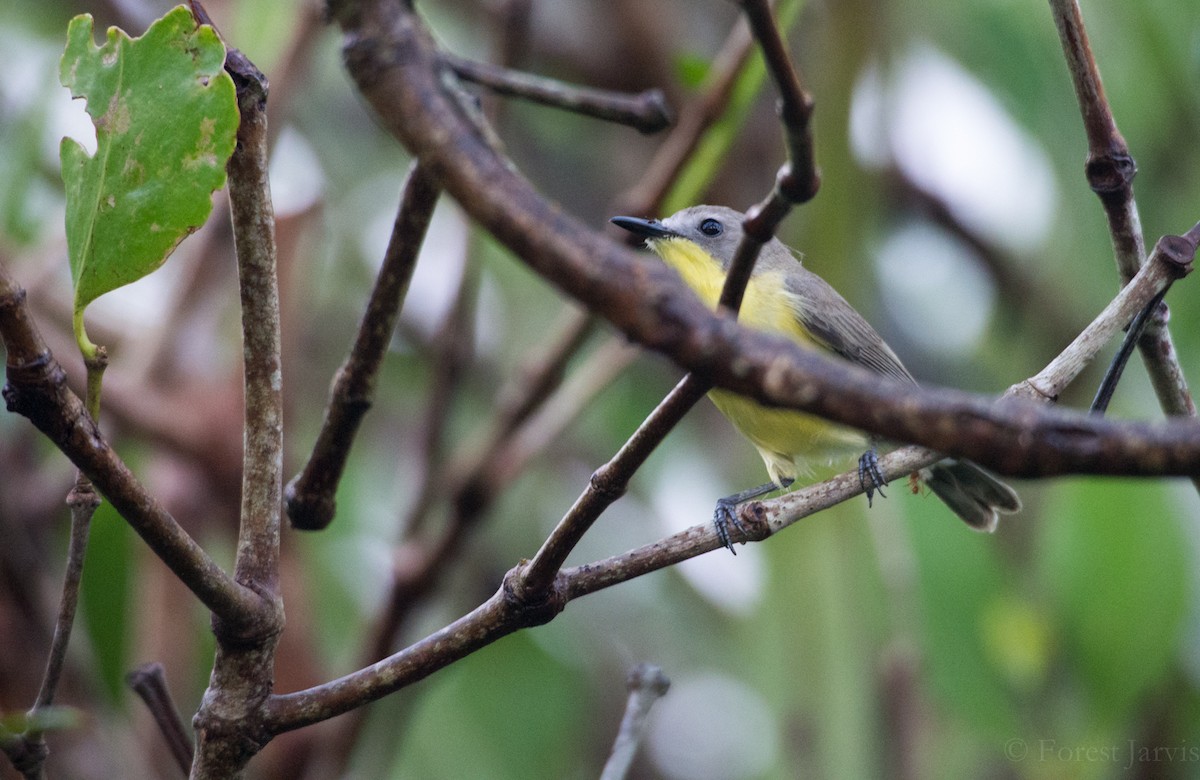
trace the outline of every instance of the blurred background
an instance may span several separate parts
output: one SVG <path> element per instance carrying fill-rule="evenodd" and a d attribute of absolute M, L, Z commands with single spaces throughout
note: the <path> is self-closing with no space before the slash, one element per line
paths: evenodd
<path fill-rule="evenodd" d="M 1070 479 L 1016 483 L 1026 507 L 987 538 L 970 532 L 935 499 L 896 488 L 871 510 L 858 499 L 801 522 L 766 543 L 712 554 L 574 602 L 552 624 L 512 636 L 353 716 L 278 738 L 251 765 L 252 777 L 594 778 L 621 720 L 627 670 L 641 660 L 660 665 L 673 685 L 653 712 L 637 778 L 1200 777 L 1200 498 L 1187 480 Z M 872 321 L 922 382 L 994 394 L 1038 371 L 1110 300 L 1118 280 L 1103 214 L 1082 173 L 1087 145 L 1047 3 L 1010 0 L 779 0 L 793 55 L 816 102 L 815 135 L 823 188 L 785 222 L 780 235 Z M 492 594 L 505 570 L 532 554 L 589 480 L 682 374 L 663 358 L 631 350 L 603 324 L 583 324 L 578 311 L 443 199 L 438 208 L 368 417 L 338 496 L 338 518 L 324 533 L 284 532 L 286 627 L 277 662 L 277 691 L 296 690 L 339 675 L 442 626 Z M 677 117 L 692 116 L 723 80 L 731 89 L 680 175 L 654 193 L 649 178 L 672 130 L 654 136 L 518 101 L 489 105 L 509 154 L 546 195 L 600 230 L 614 213 L 665 214 L 699 201 L 744 208 L 766 196 L 784 156 L 772 89 L 755 57 L 740 58 L 735 4 L 715 0 L 496 0 L 418 4 L 447 50 L 578 83 L 617 90 L 663 89 Z M 272 79 L 273 179 L 283 290 L 288 476 L 302 465 L 316 435 L 332 375 L 347 350 L 388 237 L 409 159 L 364 109 L 340 63 L 340 35 L 300 0 L 212 1 L 207 7 L 225 37 Z M 218 193 L 213 218 L 154 275 L 91 306 L 88 331 L 110 351 L 102 426 L 141 479 L 224 566 L 232 562 L 240 476 L 240 353 L 235 275 L 225 200 Z M 95 518 L 63 702 L 88 713 L 80 728 L 50 738 L 54 777 L 172 776 L 158 735 L 123 678 L 135 665 L 160 660 L 185 719 L 196 709 L 212 660 L 207 614 L 106 505 Z M 83 372 L 70 338 L 70 296 L 57 146 L 63 134 L 86 140 L 91 125 L 56 77 L 68 19 L 85 12 L 137 35 L 170 5 L 152 0 L 10 0 L 0 5 L 0 260 L 25 288 L 44 335 L 78 389 Z M 1082 9 L 1117 121 L 1140 168 L 1135 187 L 1147 244 L 1200 220 L 1200 4 L 1173 0 L 1088 0 Z M 33 702 L 49 642 L 67 539 L 71 466 L 21 418 L 0 415 L 0 712 L 21 712 Z M 715 498 L 764 481 L 760 458 L 705 401 L 672 434 L 571 559 L 579 564 L 621 552 L 709 518 Z M 571 335 L 579 344 L 560 390 L 480 468 L 495 418 L 557 342 Z M 1172 331 L 1191 383 L 1200 382 L 1200 296 L 1186 280 L 1169 293 Z M 1113 418 L 1159 419 L 1159 407 L 1136 359 L 1110 408 Z M 1093 367 L 1061 402 L 1086 407 L 1103 367 Z"/>

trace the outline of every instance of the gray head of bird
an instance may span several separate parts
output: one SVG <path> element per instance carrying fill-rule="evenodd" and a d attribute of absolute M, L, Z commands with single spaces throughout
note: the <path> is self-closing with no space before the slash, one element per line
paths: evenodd
<path fill-rule="evenodd" d="M 648 246 L 653 247 L 653 242 L 674 239 L 691 240 L 718 261 L 723 270 L 727 270 L 744 235 L 743 223 L 746 215 L 729 207 L 710 205 L 698 205 L 683 209 L 662 220 L 650 220 L 625 216 L 611 217 L 611 222 L 635 234 L 646 238 Z M 764 247 L 760 255 L 760 267 L 764 260 L 768 263 L 784 259 L 800 260 L 778 239 L 773 238 Z"/>

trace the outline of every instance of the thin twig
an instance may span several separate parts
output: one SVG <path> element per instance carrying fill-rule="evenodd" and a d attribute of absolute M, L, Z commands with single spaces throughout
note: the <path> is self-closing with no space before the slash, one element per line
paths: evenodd
<path fill-rule="evenodd" d="M 1059 35 L 1082 115 L 1088 146 L 1088 157 L 1085 170 L 1089 184 L 1100 198 L 1108 218 L 1119 270 L 1124 284 L 1136 274 L 1145 253 L 1144 241 L 1133 195 L 1132 184 L 1136 171 L 1136 165 L 1119 130 L 1104 92 L 1098 68 L 1092 52 L 1077 0 L 1049 0 L 1051 12 Z"/>
<path fill-rule="evenodd" d="M 560 391 L 555 394 L 507 438 L 498 441 L 484 467 L 462 484 L 484 483 L 490 486 L 491 493 L 499 494 L 522 472 L 529 461 L 546 451 L 588 407 L 591 401 L 629 367 L 641 352 L 630 345 L 614 339 L 602 345 L 564 382 Z"/>
<path fill-rule="evenodd" d="M 444 489 L 444 457 L 445 441 L 454 401 L 458 394 L 473 354 L 475 334 L 475 314 L 480 281 L 479 268 L 470 263 L 464 270 L 449 314 L 433 341 L 433 368 L 424 406 L 424 420 L 421 426 L 421 448 L 419 458 L 425 471 L 416 498 L 401 526 L 405 537 L 414 538 L 420 534 L 429 518 L 431 508 Z"/>
<path fill-rule="evenodd" d="M 466 59 L 443 51 L 441 58 L 461 79 L 482 85 L 501 95 L 517 97 L 603 120 L 630 126 L 645 134 L 655 133 L 669 126 L 671 118 L 663 93 L 655 88 L 633 95 L 629 95 L 573 85 L 519 71 Z"/>
<path fill-rule="evenodd" d="M 600 776 L 600 780 L 623 780 L 627 775 L 641 741 L 650 709 L 656 701 L 668 692 L 670 681 L 659 667 L 643 663 L 631 670 L 627 679 L 628 696 L 625 711 L 612 750 Z"/>
<path fill-rule="evenodd" d="M 53 703 L 66 656 L 66 652 L 77 606 L 91 520 L 101 501 L 90 481 L 80 473 L 67 497 L 67 503 L 71 511 L 71 530 L 59 612 L 45 672 L 33 710 L 49 706 Z"/>
<path fill-rule="evenodd" d="M 815 162 L 810 122 L 814 104 L 812 98 L 804 89 L 797 69 L 793 67 L 787 46 L 775 22 L 770 4 L 765 0 L 742 0 L 741 4 L 753 34 L 763 52 L 767 67 L 779 90 L 779 114 L 785 133 L 785 140 L 789 161 L 780 172 L 776 184 L 790 203 L 803 203 L 815 196 L 819 188 L 819 175 Z"/>
<path fill-rule="evenodd" d="M 388 658 L 337 679 L 302 691 L 271 696 L 266 703 L 264 728 L 275 734 L 313 724 L 360 707 L 424 678 L 460 659 L 522 628 L 546 623 L 559 613 L 565 605 L 561 592 L 552 593 L 546 600 L 534 603 L 522 600 L 511 585 L 515 573 L 510 571 L 498 592 L 467 614 Z"/>
<path fill-rule="evenodd" d="M 164 669 L 161 663 L 154 662 L 138 667 L 126 675 L 126 682 L 130 687 L 143 701 L 163 736 L 177 765 L 185 776 L 189 773 L 193 758 L 194 744 L 189 736 L 167 686 Z"/>
<path fill-rule="evenodd" d="M 519 584 L 518 598 L 523 598 L 526 592 L 532 594 L 544 593 L 549 589 L 564 561 L 598 517 L 626 491 L 629 481 L 649 456 L 692 406 L 702 398 L 711 385 L 690 373 L 683 378 L 643 422 L 629 439 L 609 461 L 594 472 L 586 488 L 551 533 L 525 569 Z"/>
<path fill-rule="evenodd" d="M 566 374 L 567 365 L 595 330 L 597 325 L 595 317 L 585 310 L 571 307 L 550 343 L 541 354 L 523 363 L 514 376 L 497 394 L 496 409 L 489 432 L 479 450 L 486 457 L 497 449 L 498 443 L 510 437 L 561 385 Z"/>
<path fill-rule="evenodd" d="M 335 513 L 335 493 L 361 420 L 371 405 L 377 375 L 395 326 L 440 191 L 422 166 L 414 165 L 410 171 L 382 264 L 351 350 L 337 373 L 321 429 L 312 453 L 302 470 L 287 486 L 285 496 L 289 518 L 294 527 L 304 530 L 317 530 L 327 527 Z"/>
<path fill-rule="evenodd" d="M 1127 333 L 1104 375 L 1089 410 L 1096 414 L 1104 414 L 1107 410 L 1130 356 L 1144 332 L 1149 320 L 1162 302 L 1170 287 L 1160 291 L 1137 315 L 1129 326 Z"/>
<path fill-rule="evenodd" d="M 1118 128 L 1106 97 L 1077 0 L 1050 0 L 1050 8 L 1059 33 L 1065 57 L 1081 110 L 1089 151 L 1085 170 L 1089 184 L 1099 197 L 1105 212 L 1122 284 L 1133 277 L 1142 263 L 1146 250 L 1133 190 L 1136 164 Z M 1161 407 L 1168 416 L 1196 417 L 1197 411 L 1167 325 L 1167 312 L 1164 304 L 1152 317 L 1138 345 Z M 1200 491 L 1200 477 L 1193 481 Z"/>
<path fill-rule="evenodd" d="M 779 112 L 789 157 L 777 174 L 775 186 L 767 198 L 747 211 L 743 237 L 730 264 L 719 304 L 733 312 L 738 311 L 761 247 L 773 238 L 780 224 L 794 206 L 814 198 L 821 184 L 816 166 L 810 123 L 814 105 L 813 98 L 803 90 L 799 74 L 793 65 L 767 0 L 743 0 L 742 5 L 752 34 L 762 50 L 767 67 L 780 92 Z"/>
<path fill-rule="evenodd" d="M 1022 388 L 1017 394 L 1027 397 L 1056 401 L 1070 382 L 1074 380 L 1102 348 L 1161 292 L 1191 270 L 1191 258 L 1196 252 L 1196 245 L 1183 238 L 1167 236 L 1159 241 L 1147 262 L 1135 277 L 1077 337 L 1039 373 L 1014 387 Z"/>
<path fill-rule="evenodd" d="M 67 495 L 67 503 L 71 511 L 71 530 L 59 609 L 45 669 L 37 697 L 27 716 L 30 722 L 37 723 L 39 712 L 52 706 L 64 666 L 70 638 L 74 624 L 91 520 L 101 501 L 90 482 L 82 474 L 78 474 L 74 485 Z M 5 746 L 5 752 L 22 757 L 20 770 L 27 776 L 40 777 L 49 753 L 42 730 L 35 727 L 15 738 L 24 744 Z"/>

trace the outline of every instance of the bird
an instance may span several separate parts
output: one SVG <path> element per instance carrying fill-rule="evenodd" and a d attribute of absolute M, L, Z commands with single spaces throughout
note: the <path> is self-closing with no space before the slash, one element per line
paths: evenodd
<path fill-rule="evenodd" d="M 808 349 L 854 364 L 887 378 L 915 385 L 915 379 L 875 329 L 821 277 L 804 267 L 800 257 L 775 237 L 763 245 L 744 295 L 738 321 L 750 328 L 782 335 Z M 760 453 L 770 479 L 768 483 L 718 499 L 714 517 L 717 534 L 724 546 L 736 555 L 728 529 L 732 525 L 744 531 L 735 507 L 751 499 L 790 487 L 798 477 L 823 461 L 828 464 L 859 451 L 859 476 L 869 500 L 886 485 L 877 463 L 874 441 L 863 432 L 799 411 L 765 406 L 747 397 L 717 387 L 707 393 L 713 404 Z M 688 207 L 662 220 L 623 216 L 611 217 L 610 222 L 644 239 L 646 246 L 667 263 L 708 307 L 716 309 L 728 269 L 744 233 L 745 214 L 724 206 L 702 205 Z M 993 532 L 1001 515 L 1019 511 L 1022 503 L 1016 492 L 994 475 L 969 460 L 948 457 L 919 472 L 927 487 L 973 530 Z"/>

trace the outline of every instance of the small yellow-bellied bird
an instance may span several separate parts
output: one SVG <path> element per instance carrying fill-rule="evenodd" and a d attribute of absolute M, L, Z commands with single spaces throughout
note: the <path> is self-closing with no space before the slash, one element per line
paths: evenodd
<path fill-rule="evenodd" d="M 764 245 L 746 289 L 738 320 L 748 327 L 784 335 L 801 345 L 847 361 L 895 380 L 916 384 L 910 373 L 869 323 L 825 281 L 807 269 L 783 243 L 776 238 Z M 742 502 L 791 485 L 804 468 L 866 450 L 859 462 L 860 476 L 870 500 L 873 491 L 884 486 L 869 439 L 863 433 L 802 412 L 765 406 L 729 391 L 714 389 L 708 394 L 716 406 L 759 451 L 772 482 L 718 500 L 714 520 L 720 538 L 732 553 L 728 525 L 740 526 L 735 509 Z M 647 246 L 661 257 L 709 307 L 716 308 L 730 263 L 743 236 L 744 214 L 725 207 L 704 205 L 688 208 L 660 221 L 621 216 L 611 218 L 612 223 L 646 239 Z M 999 513 L 1013 513 L 1022 507 L 1018 495 L 1007 485 L 971 461 L 945 458 L 919 474 L 932 491 L 972 528 L 989 533 L 996 528 Z"/>

